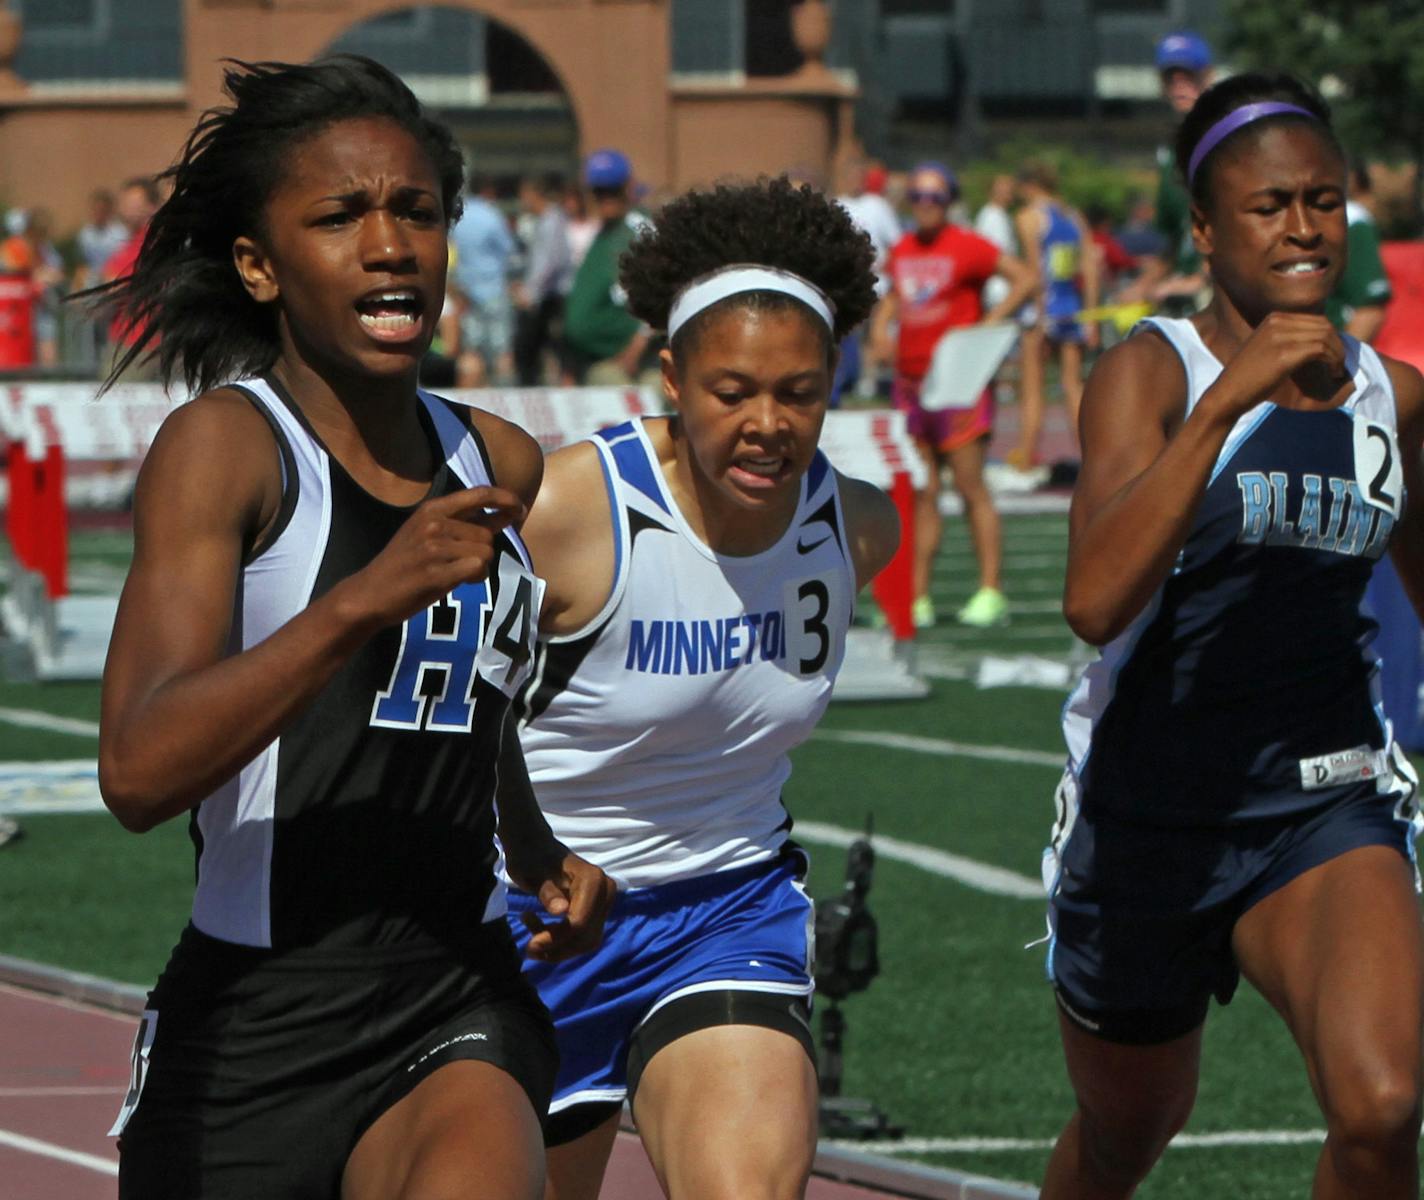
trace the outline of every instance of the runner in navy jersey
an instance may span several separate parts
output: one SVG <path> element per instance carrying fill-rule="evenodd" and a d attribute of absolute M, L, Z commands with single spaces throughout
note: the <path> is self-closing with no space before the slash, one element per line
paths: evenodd
<path fill-rule="evenodd" d="M 1217 285 L 1211 306 L 1191 320 L 1154 320 L 1104 356 L 1089 381 L 1082 412 L 1083 471 L 1073 502 L 1064 610 L 1076 633 L 1103 648 L 1064 710 L 1069 757 L 1044 874 L 1051 887 L 1049 971 L 1077 1107 L 1055 1147 L 1042 1192 L 1045 1199 L 1129 1197 L 1193 1108 L 1203 1023 L 1211 996 L 1227 1003 L 1242 974 L 1283 1016 L 1301 1052 L 1328 1130 L 1311 1195 L 1398 1200 L 1418 1195 L 1424 954 L 1414 857 L 1417 781 L 1380 708 L 1372 621 L 1360 608 L 1372 565 L 1388 549 L 1416 605 L 1424 604 L 1424 382 L 1417 371 L 1336 333 L 1323 313 L 1346 253 L 1345 164 L 1323 101 L 1290 76 L 1241 74 L 1203 93 L 1180 130 L 1176 158 L 1193 196 L 1193 235 Z"/>
<path fill-rule="evenodd" d="M 104 681 L 99 773 L 106 804 L 134 832 L 186 815 L 198 855 L 193 916 L 148 1002 L 135 1046 L 133 1086 L 120 1116 L 120 1197 L 139 1199 L 535 1197 L 544 1187 L 540 1129 L 556 1067 L 548 1015 L 522 977 L 505 918 L 496 821 L 512 878 L 564 921 L 531 935 L 530 954 L 553 958 L 594 945 L 612 884 L 558 843 L 532 803 L 507 709 L 530 668 L 541 589 L 517 530 L 538 489 L 543 463 L 533 440 L 510 424 L 416 390 L 416 373 L 445 297 L 446 229 L 457 212 L 462 162 L 451 137 L 389 71 L 366 59 L 338 58 L 311 65 L 233 64 L 225 78 L 234 106 L 205 113 L 172 173 L 173 195 L 153 220 L 133 274 L 107 290 L 140 331 L 129 357 L 155 344 L 162 373 L 201 393 L 166 420 L 142 469 L 135 500 L 135 554 L 116 620 Z"/>

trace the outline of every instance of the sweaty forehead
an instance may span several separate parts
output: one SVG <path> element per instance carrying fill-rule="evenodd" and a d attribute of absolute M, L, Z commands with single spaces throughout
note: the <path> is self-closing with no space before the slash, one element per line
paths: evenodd
<path fill-rule="evenodd" d="M 1213 192 L 1246 192 L 1267 188 L 1290 188 L 1304 181 L 1344 184 L 1345 163 L 1341 152 L 1323 126 L 1302 119 L 1271 122 L 1243 129 L 1220 148 L 1214 168 Z"/>

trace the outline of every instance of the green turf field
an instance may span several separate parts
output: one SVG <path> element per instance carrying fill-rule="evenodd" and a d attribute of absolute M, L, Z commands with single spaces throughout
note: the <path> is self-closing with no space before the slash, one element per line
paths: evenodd
<path fill-rule="evenodd" d="M 1058 1049 L 1053 1003 L 1042 977 L 1042 949 L 1023 949 L 1043 932 L 1042 900 L 994 894 L 933 869 L 881 855 L 870 900 L 881 926 L 883 974 L 868 991 L 848 1001 L 846 1094 L 873 1098 L 906 1128 L 920 1160 L 1013 1180 L 1036 1180 L 1071 1101 Z M 879 834 L 1035 879 L 1051 816 L 1062 691 L 1021 686 L 979 690 L 972 681 L 981 657 L 1027 654 L 1068 661 L 1075 651 L 1057 608 L 1064 556 L 1064 516 L 1011 517 L 1006 523 L 1006 589 L 1015 608 L 1010 626 L 985 633 L 942 625 L 922 638 L 922 662 L 933 678 L 933 696 L 915 704 L 833 705 L 818 738 L 798 751 L 786 801 L 798 819 L 855 831 L 872 811 Z M 191 848 L 178 821 L 140 838 L 125 833 L 105 815 L 26 817 L 26 839 L 0 852 L 0 950 L 139 983 L 152 981 L 184 919 L 192 876 Z M 1245 990 L 1208 1024 L 1201 1092 L 1189 1134 L 1224 1135 L 1230 1144 L 1174 1147 L 1140 1194 L 1148 1200 L 1193 1200 L 1205 1196 L 1281 1198 L 1306 1194 L 1317 1146 L 1290 1142 L 1321 1124 L 1302 1070 L 1282 1026 L 1255 995 Z M 97 686 L 0 685 L 0 709 L 29 709 L 97 721 Z M 0 760 L 92 758 L 94 739 L 0 725 Z M 127 552 L 117 535 L 86 534 L 74 539 L 75 584 L 86 590 L 112 590 Z M 974 570 L 962 526 L 952 520 L 934 583 L 941 614 L 950 614 L 972 591 Z M 845 852 L 813 840 L 812 892 L 824 896 L 841 887 Z M 899 749 L 873 743 L 886 732 L 925 739 Z M 1033 751 L 1024 762 L 982 746 Z M 1242 1134 L 1269 1134 L 1244 1146 Z"/>

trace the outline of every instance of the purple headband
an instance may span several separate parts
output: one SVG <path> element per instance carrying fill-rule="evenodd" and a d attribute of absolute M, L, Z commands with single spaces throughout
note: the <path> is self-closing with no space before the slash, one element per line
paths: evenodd
<path fill-rule="evenodd" d="M 1284 102 L 1267 101 L 1248 104 L 1234 110 L 1210 127 L 1198 143 L 1190 159 L 1187 170 L 1187 185 L 1191 187 L 1198 169 L 1205 157 L 1224 139 L 1244 126 L 1266 117 L 1277 115 L 1299 115 L 1318 121 L 1319 117 L 1305 108 Z"/>

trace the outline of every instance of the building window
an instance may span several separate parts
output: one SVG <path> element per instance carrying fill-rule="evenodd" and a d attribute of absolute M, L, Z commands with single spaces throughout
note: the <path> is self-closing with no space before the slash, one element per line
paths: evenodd
<path fill-rule="evenodd" d="M 743 0 L 745 31 L 745 68 L 748 75 L 776 77 L 790 74 L 802 65 L 802 56 L 795 44 L 791 30 L 791 0 Z"/>
<path fill-rule="evenodd" d="M 880 10 L 882 15 L 886 17 L 912 15 L 919 16 L 923 15 L 948 16 L 953 15 L 954 5 L 953 0 L 881 0 Z"/>
<path fill-rule="evenodd" d="M 742 0 L 671 0 L 671 25 L 672 68 L 675 74 L 685 76 L 739 77 L 744 70 Z"/>
<path fill-rule="evenodd" d="M 106 7 L 101 0 L 25 0 L 18 6 L 28 34 L 50 31 L 90 31 L 99 26 L 103 15 L 101 8 Z"/>
<path fill-rule="evenodd" d="M 417 32 L 422 23 L 428 25 L 429 10 L 412 8 L 379 15 L 368 19 L 366 24 L 382 32 Z"/>
<path fill-rule="evenodd" d="M 10 0 L 10 7 L 18 11 L 25 25 L 14 67 L 20 77 L 35 87 L 87 88 L 120 86 L 173 88 L 183 79 L 183 0 Z"/>
<path fill-rule="evenodd" d="M 486 42 L 486 62 L 491 93 L 537 93 L 562 94 L 563 88 L 557 76 L 541 54 L 516 32 L 497 22 L 492 21 L 487 23 Z"/>

